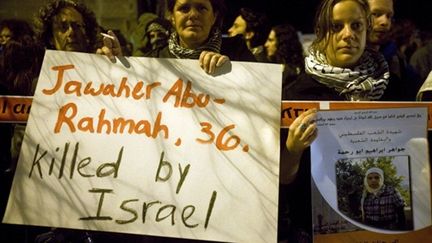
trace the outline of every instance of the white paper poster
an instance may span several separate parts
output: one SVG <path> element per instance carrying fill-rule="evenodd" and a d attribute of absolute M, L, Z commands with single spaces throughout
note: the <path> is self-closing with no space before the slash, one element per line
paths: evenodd
<path fill-rule="evenodd" d="M 2 222 L 9 223 L 83 229 L 223 241 L 264 242 L 276 242 L 279 165 L 279 141 L 281 86 L 281 70 L 279 65 L 233 62 L 231 72 L 215 76 L 206 75 L 195 60 L 154 59 L 129 57 L 112 63 L 104 56 L 80 53 L 47 51 L 39 79 L 5 216 Z"/>
<path fill-rule="evenodd" d="M 316 242 L 336 242 L 343 239 L 347 242 L 371 242 L 375 240 L 403 242 L 403 234 L 426 229 L 432 225 L 431 206 L 430 174 L 427 135 L 427 108 L 396 108 L 394 109 L 378 109 L 335 111 L 323 111 L 318 114 L 317 122 L 319 135 L 312 145 L 311 151 L 313 186 L 313 217 L 315 238 Z M 383 194 L 383 188 L 395 188 L 404 204 L 402 222 L 397 226 L 392 223 L 384 224 L 385 220 L 380 218 L 379 224 L 365 218 L 365 211 L 369 210 L 365 204 L 366 192 L 375 193 L 375 200 Z M 367 172 L 376 175 L 383 172 L 384 181 L 380 191 L 374 190 L 366 187 Z M 376 217 L 390 217 L 391 212 L 381 211 Z M 360 231 L 367 231 L 379 234 L 355 234 Z M 340 233 L 341 237 L 336 236 Z"/>

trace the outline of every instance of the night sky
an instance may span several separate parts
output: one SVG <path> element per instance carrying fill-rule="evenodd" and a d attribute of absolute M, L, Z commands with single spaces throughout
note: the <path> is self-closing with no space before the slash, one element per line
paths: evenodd
<path fill-rule="evenodd" d="M 266 12 L 271 20 L 272 24 L 289 23 L 299 30 L 305 33 L 309 33 L 313 32 L 313 21 L 316 9 L 320 1 L 321 0 L 225 0 L 226 4 L 228 7 L 228 11 L 226 17 L 225 26 L 229 26 L 237 15 L 238 8 L 246 6 L 261 11 Z M 408 18 L 412 19 L 420 28 L 425 29 L 432 30 L 432 2 L 429 0 L 394 0 L 395 6 L 395 19 Z"/>

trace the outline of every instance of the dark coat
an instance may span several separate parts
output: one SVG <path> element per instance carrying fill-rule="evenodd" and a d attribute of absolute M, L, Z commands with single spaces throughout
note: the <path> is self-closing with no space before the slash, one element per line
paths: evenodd
<path fill-rule="evenodd" d="M 346 100 L 344 96 L 339 95 L 335 90 L 330 88 L 325 85 L 320 83 L 314 79 L 309 75 L 305 73 L 301 73 L 295 81 L 284 87 L 282 96 L 284 100 L 338 100 L 338 101 L 342 100 Z"/>

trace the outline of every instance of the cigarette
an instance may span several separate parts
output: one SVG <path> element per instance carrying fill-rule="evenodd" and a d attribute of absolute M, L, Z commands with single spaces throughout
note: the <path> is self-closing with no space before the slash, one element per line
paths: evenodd
<path fill-rule="evenodd" d="M 110 38 L 110 39 L 114 40 L 116 39 L 112 36 L 108 34 L 104 33 L 101 32 L 100 34 L 104 37 Z"/>

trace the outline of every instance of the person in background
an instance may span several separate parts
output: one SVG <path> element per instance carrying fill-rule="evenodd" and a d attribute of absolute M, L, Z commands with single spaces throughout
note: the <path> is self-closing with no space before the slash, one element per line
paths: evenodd
<path fill-rule="evenodd" d="M 7 26 L 6 25 L 5 21 L 2 21 L 2 23 L 0 23 L 0 44 L 2 48 L 8 41 L 9 41 L 12 36 L 12 34 L 11 29 Z"/>
<path fill-rule="evenodd" d="M 393 41 L 397 48 L 398 54 L 402 57 L 405 62 L 408 62 L 413 53 L 417 48 L 421 46 L 421 42 L 419 34 L 419 30 L 416 24 L 412 20 L 408 19 L 399 19 L 393 22 L 390 34 L 390 39 Z M 409 63 L 404 64 L 409 66 Z"/>
<path fill-rule="evenodd" d="M 143 57 L 155 50 L 162 48 L 167 45 L 169 36 L 170 36 L 170 32 L 172 27 L 170 22 L 163 18 L 157 17 L 149 22 L 145 29 L 144 35 L 147 40 L 146 45 L 140 49 L 141 50 Z"/>
<path fill-rule="evenodd" d="M 364 186 L 360 206 L 361 204 L 362 219 L 363 223 L 369 226 L 376 227 L 381 229 L 396 230 L 406 230 L 406 218 L 404 212 L 405 203 L 401 195 L 397 190 L 397 189 L 384 183 L 384 174 L 382 169 L 375 167 L 371 167 L 366 171 L 364 179 Z"/>
<path fill-rule="evenodd" d="M 166 45 L 170 34 L 171 27 L 171 23 L 167 20 L 163 18 L 157 18 L 152 21 L 149 24 L 146 29 L 146 33 L 147 37 L 149 40 L 149 51 L 154 50 L 161 48 Z"/>
<path fill-rule="evenodd" d="M 7 44 L 9 40 L 14 39 L 19 39 L 23 36 L 28 34 L 29 33 L 33 33 L 33 31 L 30 25 L 26 21 L 18 19 L 5 19 L 0 22 L 0 49 L 3 49 L 6 44 Z"/>
<path fill-rule="evenodd" d="M 37 40 L 29 23 L 22 20 L 11 19 L 0 22 L 1 30 L 7 28 L 9 35 L 8 40 L 2 43 L 2 50 L 0 53 L 0 95 L 27 96 L 32 96 L 33 94 L 43 58 L 44 48 Z M 18 159 L 26 125 L 22 123 L 0 123 L 0 217 L 3 217 Z M 7 236 L 8 241 L 13 242 L 24 242 L 24 238 L 34 233 L 37 234 L 36 230 L 27 226 L 21 226 L 5 224 L 0 224 L 0 234 Z"/>
<path fill-rule="evenodd" d="M 100 32 L 100 27 L 96 20 L 94 12 L 81 2 L 73 0 L 50 0 L 47 4 L 41 7 L 38 12 L 34 21 L 36 35 L 39 40 L 46 49 L 62 51 L 67 51 L 96 53 L 98 40 L 97 36 Z M 38 243 L 63 242 L 85 242 L 85 240 L 92 242 L 90 234 L 86 231 L 58 228 L 53 228 L 48 232 L 37 235 L 35 242 Z"/>
<path fill-rule="evenodd" d="M 391 60 L 388 60 L 390 72 L 394 76 L 394 79 L 400 81 L 399 90 L 397 93 L 401 94 L 400 100 L 414 101 L 413 97 L 416 97 L 418 91 L 424 79 L 422 79 L 419 73 L 409 62 L 410 58 L 415 50 L 421 46 L 421 42 L 418 29 L 415 23 L 409 19 L 400 19 L 393 21 L 390 33 L 390 40 L 382 49 L 387 56 L 392 56 Z M 396 100 L 397 97 L 393 98 Z"/>
<path fill-rule="evenodd" d="M 265 43 L 265 47 L 267 55 L 267 58 L 270 62 L 283 64 L 283 87 L 289 86 L 298 76 L 300 73 L 304 72 L 304 53 L 302 44 L 300 42 L 298 34 L 294 27 L 288 24 L 284 24 L 282 25 L 278 25 L 273 27 L 270 32 L 266 42 Z"/>
<path fill-rule="evenodd" d="M 93 12 L 88 9 L 85 5 L 71 0 L 53 0 L 41 8 L 35 20 L 36 29 L 35 34 L 29 26 L 20 31 L 28 30 L 26 35 L 11 44 L 8 54 L 4 50 L 3 70 L 10 92 L 16 95 L 33 95 L 42 61 L 44 51 L 39 48 L 41 46 L 50 49 L 66 51 L 89 52 L 95 52 L 95 47 L 97 30 L 98 26 Z M 12 145 L 12 163 L 16 164 L 25 130 L 25 125 L 17 125 L 15 127 Z M 24 54 L 28 51 L 28 55 Z"/>
<path fill-rule="evenodd" d="M 207 74 L 212 74 L 221 66 L 230 62 L 230 60 L 243 61 L 255 61 L 254 57 L 247 48 L 243 40 L 235 37 L 222 39 L 221 28 L 225 6 L 223 0 L 168 0 L 167 5 L 173 29 L 166 45 L 147 54 L 148 57 L 174 58 L 187 59 L 198 59 L 200 65 Z M 112 31 L 107 32 L 115 38 L 113 39 L 104 37 L 105 45 L 97 52 L 106 55 L 112 60 L 115 56 L 123 56 L 118 40 Z"/>
<path fill-rule="evenodd" d="M 368 43 L 369 47 L 370 47 L 376 51 L 379 51 L 382 45 L 386 44 L 390 38 L 390 33 L 394 15 L 393 0 L 368 0 L 370 8 L 372 19 L 372 26 L 371 30 L 368 35 Z"/>
<path fill-rule="evenodd" d="M 432 70 L 432 32 L 424 30 L 420 32 L 420 37 L 422 45 L 422 46 L 417 49 L 412 55 L 409 61 L 410 65 L 416 70 L 420 77 L 420 79 L 423 83 L 425 81 L 429 74 Z"/>
<path fill-rule="evenodd" d="M 147 47 L 149 41 L 146 34 L 146 30 L 149 23 L 158 17 L 157 15 L 151 12 L 144 12 L 144 13 L 140 15 L 135 26 L 134 26 L 132 31 L 129 37 L 129 39 L 132 44 L 133 48 L 132 55 L 135 56 L 143 56 L 146 51 L 146 47 Z M 99 46 L 103 46 L 103 44 Z M 144 51 L 141 50 L 144 49 Z"/>
<path fill-rule="evenodd" d="M 33 80 L 37 75 L 39 71 L 43 54 L 41 50 L 40 45 L 30 24 L 24 20 L 14 19 L 7 19 L 0 22 L 0 43 L 2 46 L 2 51 L 0 59 L 0 70 L 2 77 L 0 81 L 9 93 L 15 95 L 20 95 L 29 96 L 33 95 L 33 91 L 34 85 Z M 28 57 L 24 54 L 28 51 Z"/>
<path fill-rule="evenodd" d="M 300 75 L 288 88 L 283 90 L 283 100 L 329 100 L 368 101 L 379 100 L 385 92 L 389 78 L 388 66 L 381 53 L 366 49 L 366 41 L 370 23 L 370 10 L 367 0 L 323 0 L 316 13 L 314 30 L 316 38 L 310 47 L 309 54 L 305 59 L 305 73 Z M 293 121 L 289 128 L 281 130 L 281 168 L 280 211 L 280 238 L 293 242 L 311 242 L 312 226 L 311 217 L 311 201 L 310 152 L 308 148 L 317 136 L 316 115 L 316 110 L 310 109 L 302 114 Z"/>
<path fill-rule="evenodd" d="M 269 21 L 266 14 L 258 12 L 248 8 L 241 8 L 239 14 L 234 21 L 232 26 L 228 30 L 228 35 L 231 37 L 238 35 L 243 36 L 247 46 L 254 55 L 258 62 L 267 62 L 267 56 L 265 51 L 264 44 L 268 35 L 270 31 L 270 26 Z"/>
<path fill-rule="evenodd" d="M 394 40 L 391 39 L 391 31 L 394 13 L 394 4 L 393 0 L 368 0 L 372 18 L 372 29 L 368 36 L 368 46 L 374 50 L 383 53 L 388 64 L 391 75 L 387 90 L 382 99 L 385 101 L 415 101 L 417 92 L 420 87 L 421 83 L 419 76 L 411 69 L 407 65 L 408 61 L 403 58 L 398 52 L 398 48 Z"/>
<path fill-rule="evenodd" d="M 53 0 L 41 8 L 35 20 L 36 29 L 36 33 L 43 44 L 48 49 L 67 51 L 85 52 L 94 53 L 96 50 L 97 36 L 99 27 L 94 14 L 85 4 L 71 0 Z"/>
<path fill-rule="evenodd" d="M 37 40 L 31 27 L 27 22 L 19 20 L 9 20 L 4 22 L 5 26 L 9 26 L 11 37 L 3 46 L 3 50 L 0 55 L 0 84 L 5 88 L 4 94 L 22 96 L 32 96 L 35 88 L 37 79 L 42 62 L 44 50 L 41 44 Z M 14 173 L 20 150 L 23 134 L 24 136 L 25 124 L 13 124 L 14 130 L 11 143 L 9 147 L 11 155 L 9 167 L 5 171 L 12 174 Z"/>

